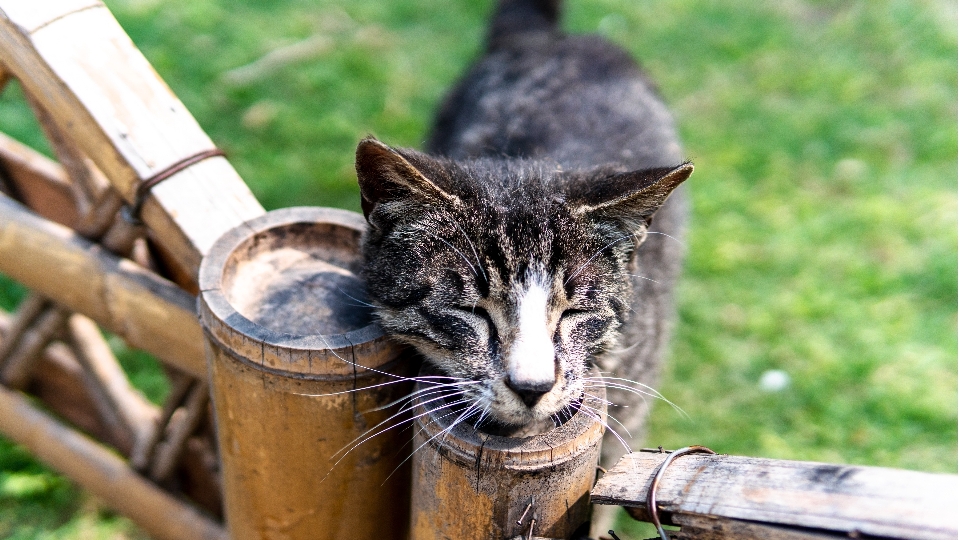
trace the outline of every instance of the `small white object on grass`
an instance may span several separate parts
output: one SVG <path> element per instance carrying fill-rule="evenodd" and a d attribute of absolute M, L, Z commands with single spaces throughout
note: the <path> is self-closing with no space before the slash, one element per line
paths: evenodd
<path fill-rule="evenodd" d="M 790 377 L 785 371 L 777 369 L 764 371 L 759 380 L 759 386 L 761 390 L 768 392 L 778 392 L 784 390 L 790 383 Z"/>

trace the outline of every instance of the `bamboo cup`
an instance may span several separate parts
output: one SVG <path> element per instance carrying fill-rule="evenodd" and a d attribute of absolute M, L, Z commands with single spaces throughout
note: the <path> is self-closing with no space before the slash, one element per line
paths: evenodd
<path fill-rule="evenodd" d="M 398 452 L 409 440 L 409 434 L 392 429 L 350 449 L 367 431 L 396 412 L 396 407 L 383 407 L 409 393 L 411 386 L 404 378 L 416 372 L 398 347 L 387 341 L 364 304 L 364 289 L 357 276 L 360 260 L 358 244 L 364 225 L 363 217 L 351 212 L 317 208 L 292 208 L 270 212 L 228 232 L 217 241 L 201 265 L 199 309 L 204 330 L 223 475 L 225 512 L 228 531 L 233 539 L 405 539 L 409 508 L 409 471 Z"/>
<path fill-rule="evenodd" d="M 511 438 L 485 434 L 464 423 L 449 427 L 458 416 L 429 396 L 415 405 L 416 429 L 414 439 L 411 532 L 411 540 L 436 540 L 454 538 L 460 540 L 500 540 L 517 537 L 567 538 L 586 531 L 590 515 L 589 492 L 595 480 L 606 414 L 605 388 L 589 388 L 583 402 L 599 412 L 599 420 L 581 410 L 560 427 L 533 437 Z"/>

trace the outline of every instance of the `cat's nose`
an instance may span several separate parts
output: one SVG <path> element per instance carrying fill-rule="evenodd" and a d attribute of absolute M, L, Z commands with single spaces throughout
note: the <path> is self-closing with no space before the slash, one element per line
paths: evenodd
<path fill-rule="evenodd" d="M 507 377 L 505 381 L 506 386 L 516 393 L 528 407 L 533 407 L 543 395 L 550 391 L 554 385 L 554 381 L 520 381 Z"/>

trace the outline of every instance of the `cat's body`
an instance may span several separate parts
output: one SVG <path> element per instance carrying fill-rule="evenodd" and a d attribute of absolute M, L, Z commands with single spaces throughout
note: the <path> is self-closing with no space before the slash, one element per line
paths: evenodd
<path fill-rule="evenodd" d="M 584 389 L 586 366 L 595 361 L 609 375 L 655 386 L 672 316 L 672 289 L 680 266 L 684 200 L 676 195 L 663 201 L 693 170 L 684 163 L 670 115 L 632 60 L 620 49 L 597 37 L 563 35 L 556 27 L 557 2 L 549 0 L 503 0 L 491 26 L 487 52 L 448 97 L 439 114 L 427 149 L 435 158 L 411 150 L 391 149 L 372 139 L 361 142 L 356 158 L 364 209 L 371 226 L 364 245 L 368 289 L 386 331 L 415 346 L 441 372 L 465 382 L 452 397 L 463 399 L 486 419 L 522 435 L 537 430 L 576 401 Z M 628 408 L 612 408 L 610 413 L 632 431 L 640 431 L 647 404 L 636 393 L 615 387 L 608 389 L 609 401 Z M 625 450 L 614 441 L 605 442 L 605 464 Z"/>

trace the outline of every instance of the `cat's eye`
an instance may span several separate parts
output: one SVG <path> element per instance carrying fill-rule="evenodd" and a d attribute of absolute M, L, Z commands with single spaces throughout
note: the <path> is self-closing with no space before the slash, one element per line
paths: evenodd
<path fill-rule="evenodd" d="M 583 309 L 574 308 L 570 308 L 565 310 L 561 313 L 561 319 L 570 317 L 581 314 L 589 314 L 590 312 L 589 310 Z"/>

